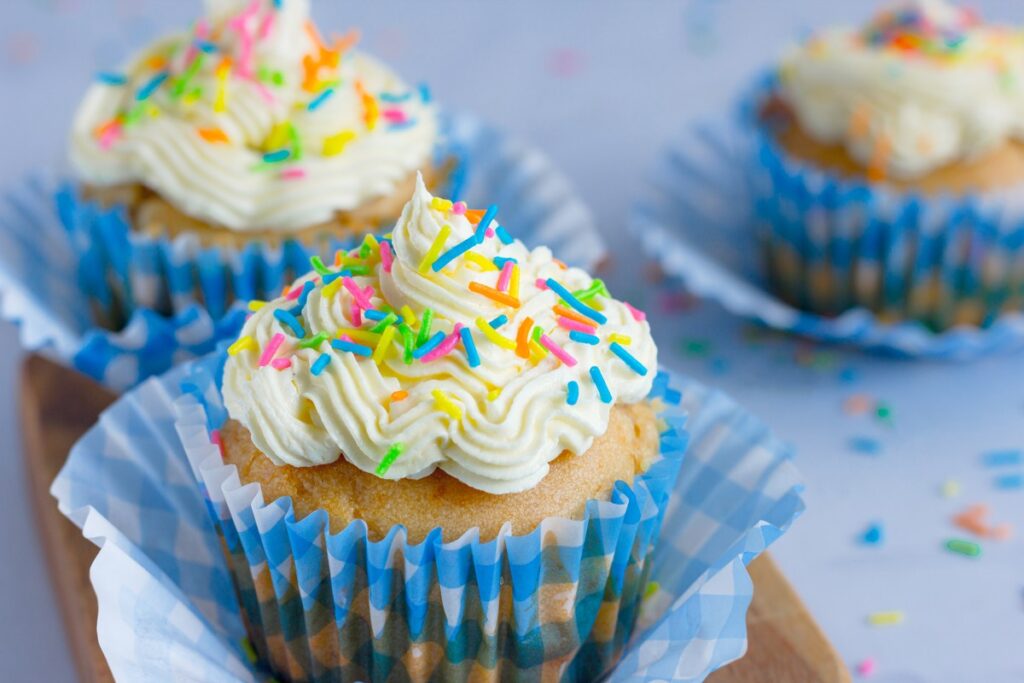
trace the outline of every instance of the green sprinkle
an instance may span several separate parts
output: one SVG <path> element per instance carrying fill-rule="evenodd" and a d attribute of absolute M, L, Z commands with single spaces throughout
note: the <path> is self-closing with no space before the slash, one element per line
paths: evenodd
<path fill-rule="evenodd" d="M 292 157 L 297 161 L 301 159 L 303 151 L 300 137 L 296 128 L 292 122 L 288 121 L 287 126 L 287 130 L 292 149 Z"/>
<path fill-rule="evenodd" d="M 241 641 L 241 645 L 244 653 L 248 660 L 252 663 L 257 662 L 258 658 L 257 654 L 254 648 L 248 638 L 243 638 Z"/>
<path fill-rule="evenodd" d="M 320 333 L 313 337 L 302 341 L 298 344 L 298 348 L 303 349 L 311 348 L 318 349 L 321 344 L 330 337 L 325 333 Z"/>
<path fill-rule="evenodd" d="M 353 275 L 368 275 L 370 271 L 369 267 L 366 265 L 352 265 L 347 267 L 347 270 Z"/>
<path fill-rule="evenodd" d="M 432 309 L 426 308 L 423 313 L 421 319 L 421 323 L 419 333 L 416 340 L 417 347 L 423 345 L 430 337 L 431 327 L 433 315 Z"/>
<path fill-rule="evenodd" d="M 531 340 L 539 343 L 540 338 L 544 333 L 543 328 L 539 326 L 535 326 L 531 334 Z"/>
<path fill-rule="evenodd" d="M 969 557 L 977 557 L 981 555 L 981 548 L 979 544 L 970 541 L 959 539 L 950 539 L 945 544 L 946 549 L 952 552 Z"/>
<path fill-rule="evenodd" d="M 879 402 L 876 406 L 876 415 L 879 420 L 889 422 L 892 418 L 892 410 L 885 402 Z"/>
<path fill-rule="evenodd" d="M 371 251 L 371 247 L 369 243 L 365 239 L 360 248 L 359 253 L 359 257 L 364 260 L 369 257 Z"/>
<path fill-rule="evenodd" d="M 386 316 L 370 329 L 369 331 L 376 334 L 382 333 L 385 329 L 396 322 L 397 322 L 398 318 L 393 312 L 389 312 Z"/>
<path fill-rule="evenodd" d="M 406 365 L 411 365 L 414 359 L 412 354 L 415 349 L 415 337 L 413 331 L 404 321 L 398 328 L 402 338 L 402 342 L 404 349 L 404 353 L 403 360 Z"/>
<path fill-rule="evenodd" d="M 393 443 L 390 447 L 385 456 L 376 469 L 377 476 L 383 476 L 397 459 L 400 457 L 404 449 L 404 445 L 401 443 Z"/>
<path fill-rule="evenodd" d="M 687 355 L 700 357 L 705 356 L 710 352 L 711 344 L 709 341 L 702 339 L 688 339 L 683 341 L 683 350 Z"/>
<path fill-rule="evenodd" d="M 175 82 L 171 92 L 172 97 L 176 99 L 182 96 L 188 87 L 191 80 L 202 66 L 206 54 L 200 51 L 195 57 L 182 74 Z"/>
<path fill-rule="evenodd" d="M 310 258 L 310 263 L 316 272 L 321 275 L 328 275 L 333 273 L 326 267 L 322 260 L 319 256 L 314 256 Z"/>
<path fill-rule="evenodd" d="M 660 584 L 655 581 L 650 581 L 647 585 L 644 591 L 644 599 L 648 598 L 655 594 L 660 588 Z"/>
<path fill-rule="evenodd" d="M 604 282 L 600 279 L 595 279 L 589 287 L 587 288 L 574 291 L 573 294 L 577 299 L 584 300 L 589 300 L 600 294 L 608 298 L 610 295 Z"/>

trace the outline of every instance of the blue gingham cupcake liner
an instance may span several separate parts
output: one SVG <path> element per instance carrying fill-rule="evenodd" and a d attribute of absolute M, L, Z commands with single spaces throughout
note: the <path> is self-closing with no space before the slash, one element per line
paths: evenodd
<path fill-rule="evenodd" d="M 43 351 L 119 392 L 184 360 L 211 352 L 217 341 L 237 334 L 245 315 L 241 300 L 278 295 L 285 284 L 309 269 L 309 250 L 297 242 L 272 248 L 254 243 L 241 250 L 199 247 L 194 238 L 152 239 L 133 233 L 118 209 L 105 211 L 82 201 L 69 183 L 53 178 L 31 177 L 5 193 L 0 209 L 0 314 L 19 324 L 25 348 Z M 469 116 L 444 114 L 445 155 L 459 160 L 448 179 L 448 192 L 473 204 L 501 204 L 504 223 L 529 245 L 547 244 L 566 262 L 583 267 L 594 267 L 606 251 L 588 210 L 565 178 L 542 153 Z M 332 243 L 330 250 L 355 246 L 361 237 Z"/>
<path fill-rule="evenodd" d="M 765 76 L 745 97 L 732 118 L 692 127 L 668 147 L 654 173 L 653 192 L 637 204 L 630 225 L 647 253 L 694 293 L 718 300 L 730 311 L 773 327 L 821 341 L 842 343 L 897 356 L 961 359 L 1024 345 L 1024 202 L 1010 191 L 961 197 L 921 197 L 832 176 L 789 158 L 757 119 L 760 104 L 773 89 L 774 79 Z"/>
<path fill-rule="evenodd" d="M 479 630 L 465 651 L 410 646 L 404 651 L 364 655 L 399 681 L 444 659 L 462 660 L 485 648 L 487 630 L 508 608 L 516 612 L 516 649 L 500 652 L 505 661 L 548 654 L 534 638 L 548 635 L 537 626 L 560 609 L 575 618 L 594 613 L 615 632 L 613 650 L 628 632 L 615 625 L 634 615 L 601 616 L 610 591 L 587 587 L 588 603 L 580 579 L 590 575 L 643 594 L 632 638 L 606 678 L 612 681 L 697 681 L 746 652 L 745 615 L 753 590 L 745 565 L 787 529 L 803 509 L 802 487 L 787 450 L 763 425 L 722 394 L 675 375 L 659 374 L 653 393 L 667 403 L 660 465 L 630 486 L 620 485 L 611 501 L 588 505 L 586 523 L 551 519 L 540 527 L 559 541 L 553 545 L 537 532 L 484 544 L 471 537 L 447 545 L 436 541 L 409 547 L 399 531 L 378 543 L 367 542 L 358 523 L 333 536 L 324 536 L 320 514 L 294 521 L 286 501 L 263 502 L 256 485 L 243 486 L 221 465 L 218 451 L 209 441 L 209 424 L 223 418 L 215 378 L 222 359 L 215 354 L 147 381 L 121 398 L 76 445 L 51 490 L 61 508 L 101 549 L 90 572 L 99 603 L 98 636 L 108 662 L 117 680 L 179 680 L 270 681 L 247 639 L 242 615 L 257 614 L 278 649 L 310 632 L 331 636 L 338 614 L 363 621 L 358 637 L 368 648 L 395 637 L 406 644 L 417 627 L 420 640 L 436 635 L 458 643 L 461 628 L 473 622 Z M 223 547 L 248 570 L 256 589 L 235 592 Z M 323 681 L 337 673 L 309 650 L 296 649 L 297 664 L 309 664 Z M 656 536 L 660 520 L 660 538 L 640 571 L 636 554 Z M 596 642 L 580 646 L 599 668 L 606 656 Z M 567 679 L 591 680 L 582 660 L 567 672 Z M 510 605 L 490 612 L 503 581 Z M 258 592 L 266 591 L 279 610 L 260 610 Z M 685 457 L 680 432 L 684 413 L 690 438 Z M 538 605 L 537 594 L 547 591 L 556 599 Z"/>

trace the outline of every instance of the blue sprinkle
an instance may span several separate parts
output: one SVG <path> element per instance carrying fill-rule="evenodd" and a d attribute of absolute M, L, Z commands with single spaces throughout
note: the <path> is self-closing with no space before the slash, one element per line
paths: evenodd
<path fill-rule="evenodd" d="M 439 272 L 454 259 L 473 248 L 477 244 L 475 236 L 471 236 L 456 245 L 436 259 L 431 267 L 434 272 Z"/>
<path fill-rule="evenodd" d="M 335 339 L 330 342 L 332 347 L 340 351 L 345 351 L 366 357 L 371 357 L 373 351 L 370 347 L 363 345 L 338 339 Z"/>
<path fill-rule="evenodd" d="M 571 307 L 583 315 L 601 324 L 607 323 L 607 319 L 603 314 L 580 301 L 562 285 L 552 278 L 549 278 L 545 281 L 549 288 L 557 294 Z"/>
<path fill-rule="evenodd" d="M 575 381 L 570 381 L 567 386 L 567 395 L 566 400 L 568 405 L 573 406 L 578 402 L 579 394 L 579 384 Z"/>
<path fill-rule="evenodd" d="M 987 467 L 995 467 L 1013 465 L 1019 465 L 1024 463 L 1024 451 L 1013 449 L 992 451 L 983 454 L 982 457 L 983 464 Z"/>
<path fill-rule="evenodd" d="M 880 523 L 876 523 L 870 525 L 861 536 L 860 539 L 862 543 L 870 545 L 880 545 L 884 540 L 884 528 Z"/>
<path fill-rule="evenodd" d="M 572 330 L 569 334 L 570 339 L 577 342 L 590 345 L 596 345 L 600 342 L 599 338 L 595 335 Z"/>
<path fill-rule="evenodd" d="M 383 102 L 390 103 L 400 103 L 412 98 L 412 91 L 408 91 L 404 93 L 400 93 L 382 92 L 377 94 L 377 99 Z"/>
<path fill-rule="evenodd" d="M 709 363 L 709 367 L 712 373 L 719 375 L 725 374 L 729 371 L 730 367 L 729 361 L 727 359 L 720 357 L 715 357 Z"/>
<path fill-rule="evenodd" d="M 665 402 L 671 405 L 679 405 L 683 395 L 677 390 L 670 388 L 666 388 L 664 392 L 663 399 Z"/>
<path fill-rule="evenodd" d="M 273 5 L 275 9 L 280 10 L 283 4 L 283 0 L 273 0 Z"/>
<path fill-rule="evenodd" d="M 846 367 L 841 370 L 839 374 L 839 378 L 842 383 L 854 383 L 859 379 L 860 375 L 859 371 L 855 368 L 851 367 Z"/>
<path fill-rule="evenodd" d="M 262 158 L 264 162 L 273 163 L 285 160 L 291 156 L 291 152 L 287 149 L 282 149 L 264 154 Z"/>
<path fill-rule="evenodd" d="M 426 83 L 421 83 L 418 87 L 420 98 L 423 103 L 429 103 L 432 99 L 432 95 L 429 87 Z"/>
<path fill-rule="evenodd" d="M 404 120 L 399 122 L 393 122 L 388 124 L 388 129 L 392 131 L 401 130 L 409 128 L 416 125 L 418 123 L 418 119 L 414 118 L 408 118 Z"/>
<path fill-rule="evenodd" d="M 648 371 L 646 367 L 623 347 L 617 342 L 610 343 L 610 350 L 626 364 L 631 369 L 637 374 L 644 377 Z"/>
<path fill-rule="evenodd" d="M 294 315 L 299 315 L 303 310 L 307 302 L 310 292 L 316 287 L 312 281 L 306 281 L 300 294 L 297 298 L 295 306 L 289 311 Z"/>
<path fill-rule="evenodd" d="M 851 449 L 858 453 L 866 455 L 876 455 L 880 453 L 882 448 L 881 443 L 876 439 L 869 437 L 858 436 L 852 437 L 848 440 L 848 444 Z"/>
<path fill-rule="evenodd" d="M 218 46 L 214 43 L 210 41 L 198 39 L 194 41 L 195 47 L 201 51 L 208 54 L 218 51 Z"/>
<path fill-rule="evenodd" d="M 127 78 L 125 75 L 121 74 L 106 72 L 101 72 L 96 75 L 97 80 L 105 84 L 115 86 L 123 85 L 127 82 Z"/>
<path fill-rule="evenodd" d="M 146 100 L 169 76 L 169 72 L 165 70 L 159 73 L 139 89 L 136 94 L 136 100 L 141 101 Z"/>
<path fill-rule="evenodd" d="M 312 100 L 307 105 L 307 110 L 312 112 L 318 108 L 329 98 L 333 95 L 335 91 L 334 88 L 327 88 L 322 91 Z"/>
<path fill-rule="evenodd" d="M 1018 474 L 1011 474 L 1009 475 L 1003 475 L 995 478 L 993 482 L 996 488 L 1005 490 L 1014 489 L 1018 489 L 1024 487 L 1024 475 Z"/>
<path fill-rule="evenodd" d="M 414 350 L 412 354 L 413 358 L 418 359 L 430 352 L 442 342 L 446 336 L 444 332 L 438 331 L 426 341 L 418 348 Z"/>
<path fill-rule="evenodd" d="M 503 244 L 508 245 L 512 244 L 514 240 L 509 234 L 502 226 L 495 227 L 495 233 L 499 239 Z"/>
<path fill-rule="evenodd" d="M 508 322 L 508 319 L 506 315 L 502 314 L 491 320 L 489 324 L 492 328 L 497 329 Z"/>
<path fill-rule="evenodd" d="M 324 285 L 330 284 L 330 283 L 339 278 L 352 275 L 350 269 L 344 269 L 344 270 L 326 275 L 322 276 L 321 280 Z"/>
<path fill-rule="evenodd" d="M 492 222 L 497 213 L 498 209 L 497 205 L 491 204 L 486 210 L 478 224 L 475 233 L 475 238 L 478 243 L 483 243 L 486 236 L 486 231 Z"/>
<path fill-rule="evenodd" d="M 305 331 L 293 314 L 286 310 L 277 308 L 274 312 L 274 317 L 280 322 L 291 330 L 295 337 L 300 339 L 305 337 Z"/>
<path fill-rule="evenodd" d="M 388 314 L 382 311 L 375 309 L 368 309 L 363 312 L 363 314 L 367 319 L 375 321 L 379 321 L 387 317 Z"/>
<path fill-rule="evenodd" d="M 326 367 L 331 362 L 331 356 L 323 352 L 311 366 L 311 372 L 313 376 L 319 376 Z"/>
<path fill-rule="evenodd" d="M 476 367 L 480 365 L 480 360 L 472 334 L 469 328 L 463 327 L 460 331 L 460 335 L 467 357 L 469 367 Z"/>
<path fill-rule="evenodd" d="M 597 366 L 591 366 L 589 373 L 598 391 L 601 402 L 608 404 L 612 402 L 612 395 L 600 370 Z"/>
<path fill-rule="evenodd" d="M 514 264 L 519 264 L 516 258 L 507 257 L 495 256 L 492 260 L 496 267 L 500 269 L 502 268 L 506 262 L 511 262 Z"/>

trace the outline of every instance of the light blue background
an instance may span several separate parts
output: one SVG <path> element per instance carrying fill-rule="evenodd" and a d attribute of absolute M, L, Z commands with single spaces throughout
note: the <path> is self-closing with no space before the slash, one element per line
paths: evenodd
<path fill-rule="evenodd" d="M 948 520 L 971 502 L 989 503 L 996 521 L 1010 522 L 1024 535 L 1024 490 L 996 491 L 991 482 L 998 471 L 982 467 L 979 454 L 990 449 L 1024 448 L 1024 355 L 988 359 L 965 365 L 896 361 L 802 347 L 788 339 L 749 343 L 745 325 L 708 305 L 695 311 L 665 311 L 663 293 L 646 290 L 642 262 L 624 233 L 629 207 L 663 143 L 690 121 L 723 114 L 734 93 L 791 38 L 816 25 L 865 17 L 869 3 L 760 0 L 493 2 L 318 2 L 316 12 L 324 27 L 362 26 L 365 46 L 394 64 L 410 81 L 429 81 L 438 99 L 453 108 L 473 111 L 544 148 L 573 179 L 616 252 L 612 291 L 636 302 L 646 299 L 664 361 L 728 391 L 795 445 L 807 485 L 808 512 L 776 546 L 775 555 L 851 668 L 867 656 L 877 659 L 876 681 L 1024 681 L 1024 541 L 983 542 L 984 555 L 972 561 L 943 551 L 943 540 L 962 535 Z M 65 134 L 75 104 L 96 69 L 110 66 L 160 32 L 194 18 L 199 0 L 37 0 L 5 3 L 0 18 L 0 186 L 37 167 L 63 167 Z M 10 325 L 0 327 L 0 382 L 8 388 L 0 400 L 0 428 L 9 452 L 0 458 L 0 656 L 8 680 L 72 680 L 73 674 L 39 548 L 35 546 L 17 432 L 17 333 Z M 841 402 L 852 392 L 879 397 L 893 408 L 892 426 L 844 414 Z M 1024 21 L 1024 8 L 1009 1 L 978 3 L 990 18 Z M 872 521 L 882 521 L 888 538 L 880 548 L 863 547 L 855 538 Z M 907 620 L 899 626 L 871 628 L 865 615 L 878 610 L 904 610 Z M 878 438 L 883 448 L 876 456 L 856 455 L 847 444 L 855 436 Z M 952 500 L 938 495 L 945 479 L 959 480 L 963 493 Z M 710 340 L 708 355 L 685 353 L 686 341 Z"/>

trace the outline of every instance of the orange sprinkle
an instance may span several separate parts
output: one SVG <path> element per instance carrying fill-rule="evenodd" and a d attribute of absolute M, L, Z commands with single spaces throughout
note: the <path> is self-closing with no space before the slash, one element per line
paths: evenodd
<path fill-rule="evenodd" d="M 498 303 L 515 308 L 520 307 L 520 301 L 513 297 L 494 288 L 475 282 L 470 282 L 468 286 L 469 290 L 487 297 Z"/>
<path fill-rule="evenodd" d="M 379 116 L 379 106 L 375 97 L 366 90 L 361 80 L 357 79 L 354 84 L 356 91 L 361 97 L 364 109 L 364 123 L 369 130 L 374 130 Z"/>
<path fill-rule="evenodd" d="M 94 137 L 101 138 L 112 129 L 121 124 L 121 120 L 120 117 L 115 117 L 96 127 L 93 132 Z"/>
<path fill-rule="evenodd" d="M 479 209 L 468 209 L 463 213 L 469 221 L 474 224 L 479 223 L 485 213 L 485 210 Z"/>
<path fill-rule="evenodd" d="M 848 129 L 848 135 L 852 138 L 857 139 L 862 137 L 868 133 L 870 122 L 870 112 L 867 106 L 862 104 L 857 106 L 851 114 Z"/>
<path fill-rule="evenodd" d="M 886 176 L 886 169 L 891 151 L 891 144 L 887 136 L 882 135 L 876 141 L 867 170 L 868 179 L 877 181 L 884 180 Z"/>
<path fill-rule="evenodd" d="M 562 270 L 567 270 L 568 266 L 562 261 L 556 258 L 553 258 L 552 261 Z"/>
<path fill-rule="evenodd" d="M 408 392 L 404 390 L 394 391 L 390 396 L 390 400 L 392 403 L 402 401 L 408 397 Z"/>
<path fill-rule="evenodd" d="M 594 320 L 585 317 L 573 310 L 559 304 L 554 306 L 553 309 L 556 315 L 561 316 L 588 326 L 593 327 L 595 323 Z"/>
<path fill-rule="evenodd" d="M 167 58 L 162 55 L 152 55 L 144 63 L 147 68 L 155 70 L 162 70 L 167 66 L 168 62 Z"/>
<path fill-rule="evenodd" d="M 530 358 L 529 336 L 533 326 L 533 319 L 527 316 L 521 323 L 517 331 L 516 340 L 516 354 L 523 358 Z"/>
<path fill-rule="evenodd" d="M 356 45 L 361 38 L 360 32 L 356 29 L 352 29 L 342 36 L 335 36 L 333 40 L 334 41 L 333 50 L 339 53 L 344 53 Z"/>
<path fill-rule="evenodd" d="M 198 128 L 197 131 L 200 136 L 205 140 L 211 143 L 227 143 L 230 141 L 226 133 L 220 127 L 210 127 L 206 128 Z"/>

